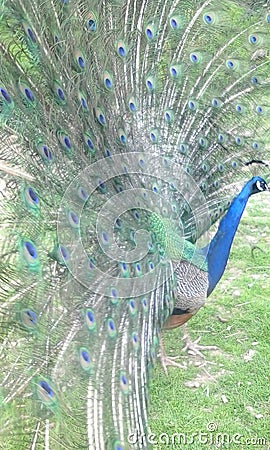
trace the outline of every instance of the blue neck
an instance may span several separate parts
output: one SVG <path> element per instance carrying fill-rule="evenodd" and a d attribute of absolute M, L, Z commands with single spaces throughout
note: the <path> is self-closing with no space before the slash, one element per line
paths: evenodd
<path fill-rule="evenodd" d="M 207 295 L 209 296 L 222 276 L 224 272 L 228 259 L 232 243 L 241 218 L 249 197 L 252 194 L 251 189 L 252 180 L 250 180 L 244 187 L 237 197 L 233 201 L 225 216 L 221 220 L 217 231 L 210 243 L 202 249 L 203 253 L 207 253 L 208 271 L 208 275 L 209 285 Z"/>

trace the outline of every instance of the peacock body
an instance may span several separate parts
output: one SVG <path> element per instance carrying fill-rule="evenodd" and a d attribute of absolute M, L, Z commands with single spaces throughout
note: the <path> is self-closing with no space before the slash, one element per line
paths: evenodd
<path fill-rule="evenodd" d="M 270 10 L 264 2 L 153 0 L 31 0 L 1 0 L 0 5 L 0 99 L 1 241 L 0 446 L 6 449 L 108 449 L 149 448 L 146 437 L 149 376 L 156 357 L 161 329 L 173 314 L 188 318 L 202 306 L 224 272 L 234 235 L 249 197 L 268 188 L 263 178 L 268 173 L 270 90 L 269 68 Z M 206 231 L 223 215 L 217 233 L 209 244 Z M 141 438 L 136 445 L 128 442 L 135 431 Z"/>

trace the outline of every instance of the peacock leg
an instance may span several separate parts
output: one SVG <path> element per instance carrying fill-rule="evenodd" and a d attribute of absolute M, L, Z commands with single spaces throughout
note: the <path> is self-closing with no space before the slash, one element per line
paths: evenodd
<path fill-rule="evenodd" d="M 196 356 L 200 356 L 201 358 L 205 359 L 205 357 L 202 352 L 203 351 L 207 351 L 211 350 L 215 351 L 219 350 L 219 347 L 214 345 L 207 345 L 209 346 L 200 345 L 199 343 L 201 339 L 201 335 L 194 341 L 192 341 L 187 330 L 186 324 L 183 324 L 182 327 L 184 335 L 183 334 L 183 339 L 185 342 L 185 344 L 182 350 L 182 351 L 186 352 L 190 355 Z"/>
<path fill-rule="evenodd" d="M 159 352 L 160 361 L 166 375 L 168 376 L 168 372 L 167 367 L 170 366 L 175 367 L 186 370 L 187 369 L 187 365 L 185 364 L 181 364 L 175 361 L 180 358 L 182 357 L 180 356 L 170 357 L 166 355 L 166 354 L 163 341 L 163 337 L 161 335 L 160 342 L 160 354 Z"/>

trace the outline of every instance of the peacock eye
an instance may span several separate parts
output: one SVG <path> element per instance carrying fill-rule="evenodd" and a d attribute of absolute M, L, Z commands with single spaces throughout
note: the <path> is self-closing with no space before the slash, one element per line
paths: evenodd
<path fill-rule="evenodd" d="M 265 182 L 263 181 L 257 181 L 256 184 L 256 186 L 259 191 L 263 191 L 268 189 L 268 188 Z"/>

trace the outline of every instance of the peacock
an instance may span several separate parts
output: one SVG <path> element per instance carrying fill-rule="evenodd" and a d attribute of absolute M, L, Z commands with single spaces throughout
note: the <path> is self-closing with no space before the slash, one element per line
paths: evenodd
<path fill-rule="evenodd" d="M 201 308 L 223 274 L 238 225 L 249 197 L 266 190 L 270 149 L 270 80 L 269 76 L 270 10 L 264 1 L 204 0 L 0 0 L 0 146 L 1 198 L 0 325 L 0 447 L 6 449 L 68 449 L 114 450 L 150 448 L 147 438 L 148 423 L 149 383 L 158 352 L 162 329 L 181 325 Z M 210 240 L 209 229 L 220 220 L 215 237 Z M 138 435 L 137 444 L 129 438 Z"/>

